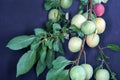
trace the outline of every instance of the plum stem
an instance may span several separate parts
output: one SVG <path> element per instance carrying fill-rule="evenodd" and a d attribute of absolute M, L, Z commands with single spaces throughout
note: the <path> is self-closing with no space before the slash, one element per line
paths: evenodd
<path fill-rule="evenodd" d="M 83 52 L 86 39 L 86 34 L 82 41 L 82 46 L 79 53 L 78 57 L 76 61 L 77 66 L 78 65 L 81 58 Z"/>
<path fill-rule="evenodd" d="M 84 59 L 85 65 L 87 63 L 86 56 L 86 51 L 85 50 L 83 51 L 84 55 Z"/>
<path fill-rule="evenodd" d="M 98 49 L 100 50 L 100 54 L 103 62 L 107 68 L 110 72 L 111 74 L 112 72 L 110 68 L 103 55 L 104 55 L 104 53 L 101 47 L 98 45 Z"/>
<path fill-rule="evenodd" d="M 87 36 L 85 35 L 82 41 L 82 46 L 79 53 L 78 58 L 76 60 L 76 65 L 78 65 L 80 61 L 84 48 L 84 47 L 86 40 Z M 89 6 L 90 10 L 89 8 L 88 20 L 91 20 L 91 16 L 92 12 L 93 8 L 92 10 L 93 7 L 92 6 L 93 0 L 89 0 L 88 5 L 89 3 Z"/>

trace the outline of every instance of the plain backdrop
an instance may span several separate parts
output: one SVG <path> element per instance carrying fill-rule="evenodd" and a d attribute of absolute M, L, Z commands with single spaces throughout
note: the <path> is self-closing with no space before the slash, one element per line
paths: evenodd
<path fill-rule="evenodd" d="M 13 51 L 7 48 L 6 47 L 7 42 L 14 37 L 21 35 L 29 35 L 34 33 L 33 30 L 37 27 L 45 27 L 45 23 L 47 20 L 47 18 L 48 12 L 44 10 L 43 6 L 44 0 L 0 0 L 0 80 L 37 80 L 35 70 L 35 66 L 26 74 L 16 78 L 16 66 L 19 59 L 28 49 L 25 49 L 17 51 Z M 100 45 L 103 46 L 104 46 L 109 43 L 115 43 L 120 45 L 120 4 L 120 0 L 109 0 L 108 4 L 105 4 L 105 9 L 106 9 L 105 13 L 102 17 L 106 20 L 107 25 L 106 27 L 106 31 L 102 34 L 100 36 L 101 40 L 100 41 Z M 105 50 L 105 53 L 110 56 L 110 59 L 107 59 L 109 60 L 111 69 L 117 73 L 117 76 L 118 80 L 120 80 L 120 52 L 114 52 L 109 50 Z M 98 53 L 98 49 L 97 48 L 93 49 L 86 47 L 85 49 L 87 53 L 87 63 L 91 64 L 94 68 L 98 65 L 101 64 L 97 61 L 96 61 L 95 57 Z M 74 2 L 71 8 L 66 10 L 68 12 L 70 12 L 70 17 L 71 17 L 77 13 L 79 2 L 79 0 L 74 0 Z M 76 53 L 75 55 L 71 53 L 70 52 L 67 47 L 67 41 L 68 43 L 67 39 L 65 43 L 64 42 L 65 55 L 62 55 L 69 59 L 76 59 L 74 58 L 78 55 Z M 45 80 L 45 76 L 47 72 L 47 69 L 39 78 L 38 80 Z M 83 58 L 82 59 L 80 63 L 84 63 Z"/>

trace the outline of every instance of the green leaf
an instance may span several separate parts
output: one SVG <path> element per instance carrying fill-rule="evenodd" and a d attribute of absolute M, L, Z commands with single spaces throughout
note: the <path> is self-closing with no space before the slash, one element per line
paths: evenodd
<path fill-rule="evenodd" d="M 58 52 L 59 50 L 59 42 L 60 42 L 59 38 L 58 38 L 54 40 L 53 45 L 53 50 Z"/>
<path fill-rule="evenodd" d="M 101 61 L 102 61 L 101 56 L 99 53 L 96 57 L 96 60 Z"/>
<path fill-rule="evenodd" d="M 53 26 L 53 31 L 56 31 L 61 29 L 61 28 L 60 24 L 56 23 L 54 23 Z"/>
<path fill-rule="evenodd" d="M 36 71 L 37 76 L 38 78 L 40 74 L 43 73 L 46 67 L 46 64 L 41 62 L 41 60 L 40 58 L 37 64 Z"/>
<path fill-rule="evenodd" d="M 39 47 L 41 43 L 41 41 L 37 42 L 39 41 L 34 41 L 31 45 L 31 50 L 33 50 L 37 51 L 37 50 Z"/>
<path fill-rule="evenodd" d="M 19 61 L 17 65 L 17 72 L 16 77 L 17 77 L 28 72 L 32 67 L 34 65 L 36 58 L 36 52 L 31 50 L 29 51 L 22 56 Z"/>
<path fill-rule="evenodd" d="M 69 75 L 69 70 L 65 70 L 61 71 L 57 77 L 57 79 L 55 80 L 70 80 Z"/>
<path fill-rule="evenodd" d="M 7 47 L 13 50 L 19 50 L 27 47 L 35 40 L 35 36 L 31 35 L 31 36 L 22 35 L 24 36 L 19 36 L 14 38 L 8 42 Z"/>
<path fill-rule="evenodd" d="M 51 49 L 49 49 L 47 53 L 46 62 L 48 68 L 50 69 L 52 67 L 52 63 L 55 58 L 55 52 Z"/>
<path fill-rule="evenodd" d="M 58 38 L 54 40 L 53 45 L 53 50 L 57 52 L 59 52 L 63 54 L 64 52 L 63 48 L 62 43 L 61 43 L 59 38 Z"/>
<path fill-rule="evenodd" d="M 68 70 L 64 70 L 65 67 L 70 64 L 71 61 L 68 60 L 64 57 L 61 56 L 59 57 L 55 60 L 53 62 L 53 68 L 49 70 L 49 72 L 47 74 L 46 80 L 69 80 L 69 76 L 68 73 L 69 71 Z M 61 78 L 61 76 L 62 76 L 62 77 Z"/>
<path fill-rule="evenodd" d="M 116 44 L 108 44 L 107 47 L 108 48 L 111 50 L 116 51 L 120 51 L 120 46 Z"/>
<path fill-rule="evenodd" d="M 82 39 L 84 37 L 84 33 L 83 33 L 80 31 L 77 32 L 78 36 L 80 36 Z"/>
<path fill-rule="evenodd" d="M 49 40 L 45 41 L 45 45 L 48 46 L 49 49 L 52 49 L 52 47 L 54 39 L 47 39 Z"/>
<path fill-rule="evenodd" d="M 46 50 L 47 52 L 47 48 L 43 46 L 42 47 L 40 51 L 40 59 L 42 63 L 45 63 L 45 61 L 47 53 Z"/>
<path fill-rule="evenodd" d="M 35 35 L 38 36 L 42 36 L 46 35 L 46 31 L 44 29 L 40 28 L 36 28 L 35 30 L 34 28 Z"/>
<path fill-rule="evenodd" d="M 78 32 L 81 30 L 79 29 L 74 25 L 72 25 L 68 28 L 71 29 L 73 31 Z"/>
<path fill-rule="evenodd" d="M 59 52 L 63 54 L 64 54 L 63 46 L 61 42 L 59 42 L 58 46 L 59 44 Z"/>
<path fill-rule="evenodd" d="M 53 7 L 48 3 L 45 3 L 44 6 L 45 10 L 49 10 Z"/>
<path fill-rule="evenodd" d="M 57 69 L 59 70 L 55 69 L 53 69 L 53 68 L 49 70 L 46 77 L 46 80 L 57 80 L 57 78 L 60 72 L 61 74 L 62 70 L 63 69 Z"/>
<path fill-rule="evenodd" d="M 109 73 L 111 74 L 111 78 L 109 79 L 113 80 L 117 80 L 116 75 L 117 74 L 113 72 Z"/>
<path fill-rule="evenodd" d="M 55 60 L 53 62 L 53 68 L 56 69 L 63 69 L 68 65 L 69 65 L 71 61 L 68 60 L 64 57 L 61 56 L 59 57 Z"/>
<path fill-rule="evenodd" d="M 66 41 L 65 40 L 65 38 L 63 34 L 62 34 L 59 36 L 62 42 Z"/>
<path fill-rule="evenodd" d="M 52 70 L 51 68 L 47 74 L 46 79 L 47 80 L 70 80 L 69 75 L 69 70 L 57 69 L 52 68 Z"/>

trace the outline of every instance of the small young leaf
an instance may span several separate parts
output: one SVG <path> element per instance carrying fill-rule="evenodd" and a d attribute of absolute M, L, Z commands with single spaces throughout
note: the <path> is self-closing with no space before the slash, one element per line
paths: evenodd
<path fill-rule="evenodd" d="M 34 65 L 36 58 L 36 52 L 31 50 L 29 51 L 22 56 L 19 61 L 17 65 L 17 72 L 16 77 L 17 77 L 28 72 L 32 67 Z"/>
<path fill-rule="evenodd" d="M 59 44 L 60 40 L 58 38 L 54 40 L 53 45 L 53 50 L 58 52 L 59 50 Z"/>
<path fill-rule="evenodd" d="M 64 53 L 63 47 L 61 42 L 59 42 L 58 46 L 59 44 L 59 51 L 61 54 L 65 54 Z"/>
<path fill-rule="evenodd" d="M 68 60 L 64 57 L 61 56 L 59 57 L 55 60 L 53 62 L 53 68 L 56 69 L 63 69 L 68 65 L 69 65 L 71 61 Z"/>
<path fill-rule="evenodd" d="M 48 49 L 46 47 L 42 46 L 40 53 L 40 59 L 42 63 L 45 63 L 45 61 L 47 53 L 46 50 Z"/>
<path fill-rule="evenodd" d="M 47 53 L 46 62 L 48 68 L 50 69 L 52 67 L 52 63 L 55 58 L 55 54 L 53 50 L 51 49 L 49 49 Z"/>
<path fill-rule="evenodd" d="M 44 6 L 45 10 L 49 10 L 53 7 L 48 3 L 45 3 Z"/>
<path fill-rule="evenodd" d="M 116 44 L 108 44 L 107 47 L 108 48 L 114 51 L 120 51 L 120 46 Z"/>
<path fill-rule="evenodd" d="M 41 36 L 46 35 L 46 31 L 44 29 L 40 28 L 38 28 L 34 29 L 34 31 L 36 36 Z"/>
<path fill-rule="evenodd" d="M 111 74 L 111 80 L 117 80 L 116 75 L 117 74 L 113 72 L 109 73 Z"/>
<path fill-rule="evenodd" d="M 74 25 L 72 25 L 68 28 L 71 29 L 73 31 L 78 32 L 81 30 L 79 29 Z"/>
<path fill-rule="evenodd" d="M 65 37 L 64 34 L 62 34 L 61 33 L 60 38 L 63 43 L 65 41 Z"/>
<path fill-rule="evenodd" d="M 60 24 L 56 23 L 54 23 L 53 26 L 53 31 L 56 31 L 61 29 L 61 28 Z"/>
<path fill-rule="evenodd" d="M 80 31 L 77 32 L 78 36 L 80 36 L 82 39 L 84 37 L 84 33 L 83 33 Z"/>
<path fill-rule="evenodd" d="M 24 36 L 19 36 L 14 38 L 8 42 L 7 47 L 13 50 L 19 50 L 27 47 L 34 41 L 35 37 L 36 36 L 31 35 L 31 36 L 22 35 Z"/>
<path fill-rule="evenodd" d="M 48 46 L 49 49 L 52 49 L 52 47 L 54 39 L 47 39 L 49 40 L 45 41 L 45 45 Z"/>
<path fill-rule="evenodd" d="M 36 71 L 37 76 L 38 78 L 40 74 L 43 73 L 46 67 L 46 64 L 41 62 L 41 60 L 40 58 L 37 64 Z"/>
<path fill-rule="evenodd" d="M 102 61 L 101 56 L 99 53 L 96 57 L 96 60 L 101 61 Z"/>

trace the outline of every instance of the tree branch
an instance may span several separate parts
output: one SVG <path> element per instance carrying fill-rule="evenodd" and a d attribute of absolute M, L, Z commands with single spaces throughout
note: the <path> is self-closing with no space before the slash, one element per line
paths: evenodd
<path fill-rule="evenodd" d="M 86 37 L 86 34 L 82 41 L 82 46 L 79 53 L 78 58 L 76 60 L 76 65 L 80 64 L 79 63 L 83 52 L 86 39 L 87 35 Z M 89 9 L 90 8 L 88 16 L 88 20 L 91 20 L 92 8 L 92 4 L 93 0 L 89 0 L 88 4 L 90 4 L 89 7 L 90 5 Z"/>

